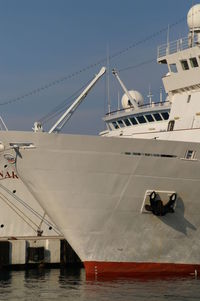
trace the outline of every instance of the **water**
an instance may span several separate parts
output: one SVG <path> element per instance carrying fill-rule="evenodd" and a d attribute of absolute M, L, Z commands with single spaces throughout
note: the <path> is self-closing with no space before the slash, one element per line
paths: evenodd
<path fill-rule="evenodd" d="M 73 270 L 47 269 L 35 269 L 27 271 L 0 271 L 0 300 L 19 300 L 23 301 L 28 300 L 58 300 L 60 301 L 65 300 L 74 301 L 78 300 L 87 301 L 115 301 L 120 300 L 129 301 L 146 300 L 151 301 L 160 300 L 182 300 L 200 300 L 200 279 L 195 279 L 192 277 L 183 279 L 177 278 L 173 279 L 153 280 L 141 280 L 125 279 L 97 281 L 87 281 L 85 278 L 85 274 L 84 269 Z"/>

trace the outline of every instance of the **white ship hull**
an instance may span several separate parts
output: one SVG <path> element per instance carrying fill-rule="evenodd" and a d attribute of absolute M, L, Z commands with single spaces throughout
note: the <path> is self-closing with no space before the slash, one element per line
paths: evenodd
<path fill-rule="evenodd" d="M 1 142 L 32 142 L 36 148 L 30 149 L 20 149 L 20 154 L 17 158 L 17 169 L 18 173 L 32 193 L 59 228 L 84 263 L 87 276 L 94 275 L 119 273 L 129 275 L 146 272 L 173 273 L 190 273 L 200 270 L 200 160 L 200 144 L 187 142 L 165 141 L 138 139 L 123 139 L 86 136 L 52 135 L 41 133 L 17 133 L 18 137 L 11 132 L 1 134 Z M 174 213 L 169 213 L 164 216 L 157 216 L 144 210 L 144 201 L 146 192 L 153 191 L 176 192 L 178 196 Z M 187 149 L 195 150 L 196 154 L 196 160 L 184 160 Z"/>
<path fill-rule="evenodd" d="M 39 235 L 46 237 L 62 237 L 60 232 L 47 215 L 25 185 L 17 174 L 15 163 L 12 159 L 16 157 L 12 150 L 8 149 L 8 150 L 0 154 L 0 225 L 0 239 L 4 240 L 9 238 L 12 239 L 27 237 L 35 237 Z M 13 152 L 14 156 L 11 156 Z"/>
<path fill-rule="evenodd" d="M 0 184 L 0 239 L 10 238 L 29 237 L 35 237 L 39 235 L 46 237 L 62 236 L 58 229 L 50 219 L 30 192 L 18 176 L 18 178 L 14 178 L 10 177 L 12 178 L 1 179 Z M 12 173 L 9 174 L 12 176 Z"/>

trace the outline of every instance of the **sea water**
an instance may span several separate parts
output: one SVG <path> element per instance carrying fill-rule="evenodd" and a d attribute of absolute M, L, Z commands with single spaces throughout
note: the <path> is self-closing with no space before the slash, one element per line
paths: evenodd
<path fill-rule="evenodd" d="M 116 279 L 86 280 L 84 269 L 46 269 L 35 269 L 23 271 L 0 271 L 0 300 L 38 300 L 60 300 L 58 301 L 67 300 L 74 301 L 79 300 L 92 301 L 102 301 L 107 300 L 111 301 L 124 300 L 124 301 L 145 300 L 152 301 L 159 300 L 182 300 L 200 300 L 200 278 L 192 276 L 187 278 L 159 279 Z"/>

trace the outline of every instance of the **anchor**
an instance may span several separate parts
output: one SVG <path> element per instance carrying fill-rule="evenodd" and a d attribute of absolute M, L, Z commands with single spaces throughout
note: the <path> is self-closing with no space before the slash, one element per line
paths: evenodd
<path fill-rule="evenodd" d="M 150 205 L 146 204 L 145 207 L 146 210 L 152 212 L 154 215 L 159 216 L 164 216 L 168 213 L 174 213 L 174 205 L 178 194 L 174 193 L 169 197 L 169 201 L 164 205 L 161 199 L 157 197 L 157 195 L 155 191 L 154 191 L 149 195 L 150 199 Z"/>

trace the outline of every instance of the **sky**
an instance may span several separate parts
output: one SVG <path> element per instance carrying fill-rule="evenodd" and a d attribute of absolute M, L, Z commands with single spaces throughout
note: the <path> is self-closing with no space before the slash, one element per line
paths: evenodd
<path fill-rule="evenodd" d="M 159 100 L 159 92 L 162 85 L 162 76 L 167 72 L 166 67 L 156 64 L 157 46 L 166 43 L 168 25 L 170 40 L 175 40 L 188 34 L 186 18 L 189 8 L 199 1 L 191 0 L 63 0 L 0 0 L 0 114 L 9 129 L 18 130 L 31 130 L 34 122 L 40 119 L 81 88 L 97 74 L 102 66 L 106 64 L 106 56 L 110 56 L 109 64 L 111 69 L 116 68 L 119 72 L 120 77 L 128 88 L 140 91 L 146 101 L 150 85 L 155 102 Z M 107 111 L 107 77 L 105 76 L 94 87 L 66 125 L 62 132 L 77 134 L 97 134 L 105 128 L 102 118 Z M 118 92 L 121 98 L 123 93 L 115 78 L 109 74 L 111 110 L 115 110 L 117 106 Z M 22 96 L 57 81 L 58 83 L 23 98 Z M 43 125 L 45 130 L 49 130 L 56 120 L 56 118 Z M 143 64 L 152 59 L 154 62 Z M 59 82 L 63 77 L 67 79 Z"/>

